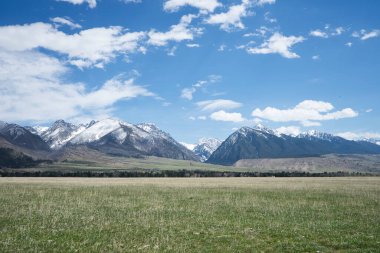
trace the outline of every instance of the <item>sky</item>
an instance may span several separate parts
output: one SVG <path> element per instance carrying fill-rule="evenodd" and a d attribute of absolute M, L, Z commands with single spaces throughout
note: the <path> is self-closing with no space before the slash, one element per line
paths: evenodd
<path fill-rule="evenodd" d="M 77 124 L 111 117 L 132 123 L 149 122 L 170 133 L 175 139 L 187 143 L 196 143 L 201 137 L 214 137 L 223 140 L 239 127 L 260 124 L 287 134 L 297 134 L 304 131 L 314 130 L 336 134 L 351 139 L 380 137 L 380 2 L 376 0 L 357 1 L 325 0 L 313 1 L 293 0 L 95 0 L 14 0 L 0 2 L 0 120 L 25 125 L 48 125 L 60 118 Z"/>

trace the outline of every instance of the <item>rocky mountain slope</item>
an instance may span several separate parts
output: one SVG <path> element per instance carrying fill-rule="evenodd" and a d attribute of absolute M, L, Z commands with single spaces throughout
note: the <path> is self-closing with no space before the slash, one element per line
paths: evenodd
<path fill-rule="evenodd" d="M 242 127 L 228 137 L 210 157 L 206 162 L 211 163 L 225 165 L 232 165 L 237 161 L 243 159 L 272 158 L 286 158 L 309 157 L 318 156 L 326 154 L 380 154 L 380 146 L 372 143 L 351 141 L 329 134 L 313 131 L 294 136 L 279 134 L 269 129 L 264 128 L 261 126 L 257 128 Z"/>
<path fill-rule="evenodd" d="M 193 152 L 188 150 L 182 145 L 175 140 L 167 133 L 161 130 L 153 124 L 146 123 L 135 125 L 117 120 L 111 119 L 106 119 L 97 122 L 93 121 L 86 125 L 76 125 L 60 120 L 56 121 L 49 128 L 39 127 L 24 127 L 14 124 L 10 124 L 3 122 L 0 125 L 0 137 L 5 139 L 4 143 L 8 142 L 17 147 L 28 149 L 28 153 L 38 150 L 50 151 L 49 157 L 59 158 L 59 154 L 64 154 L 63 150 L 75 146 L 84 146 L 111 155 L 131 157 L 154 156 L 178 159 L 199 161 L 199 159 Z"/>
<path fill-rule="evenodd" d="M 203 162 L 207 160 L 211 155 L 219 146 L 219 145 L 223 142 L 218 139 L 214 138 L 201 138 L 196 146 L 192 149 L 195 154 L 200 157 L 201 161 Z"/>

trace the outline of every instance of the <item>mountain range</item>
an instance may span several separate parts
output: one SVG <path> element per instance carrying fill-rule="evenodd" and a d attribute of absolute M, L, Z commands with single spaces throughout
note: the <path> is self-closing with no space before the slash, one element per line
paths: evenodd
<path fill-rule="evenodd" d="M 260 125 L 254 128 L 247 127 L 243 127 L 233 133 L 216 149 L 206 162 L 209 163 L 225 165 L 231 165 L 242 159 L 277 158 L 295 158 L 321 156 L 327 154 L 380 154 L 380 146 L 371 142 L 363 141 L 352 141 L 326 133 L 322 133 L 315 131 L 311 131 L 294 136 L 282 134 Z"/>
<path fill-rule="evenodd" d="M 56 121 L 49 128 L 39 127 L 23 127 L 15 124 L 11 124 L 3 122 L 0 125 L 0 146 L 17 150 L 38 158 L 46 158 L 63 159 L 62 155 L 64 150 L 80 147 L 96 150 L 109 155 L 131 157 L 154 156 L 176 159 L 199 161 L 199 158 L 191 151 L 186 148 L 175 140 L 167 133 L 159 129 L 153 124 L 144 123 L 135 125 L 122 121 L 111 119 L 106 119 L 97 122 L 93 121 L 85 125 L 76 125 L 60 120 Z"/>
<path fill-rule="evenodd" d="M 82 154 L 98 152 L 110 156 L 137 157 L 154 156 L 175 159 L 198 161 L 223 165 L 231 165 L 242 159 L 315 157 L 327 154 L 380 154 L 380 145 L 366 141 L 351 141 L 334 135 L 312 131 L 294 136 L 282 134 L 260 125 L 253 127 L 243 127 L 234 132 L 224 141 L 212 138 L 203 138 L 195 145 L 186 147 L 171 137 L 169 133 L 162 131 L 155 125 L 151 123 L 132 124 L 114 119 L 105 119 L 100 121 L 92 121 L 87 124 L 76 125 L 60 120 L 55 121 L 50 127 L 32 126 L 22 126 L 10 123 L 0 122 L 0 148 L 4 148 L 3 156 L 10 154 L 19 154 L 11 157 L 22 157 L 21 154 L 40 160 L 64 160 L 67 154 L 78 152 Z"/>

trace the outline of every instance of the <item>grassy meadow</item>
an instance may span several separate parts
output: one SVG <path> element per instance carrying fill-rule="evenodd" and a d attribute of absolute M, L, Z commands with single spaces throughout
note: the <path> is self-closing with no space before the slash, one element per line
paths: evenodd
<path fill-rule="evenodd" d="M 123 178 L 0 178 L 0 252 L 6 252 L 380 252 L 380 178 L 376 177 L 346 178 Z"/>

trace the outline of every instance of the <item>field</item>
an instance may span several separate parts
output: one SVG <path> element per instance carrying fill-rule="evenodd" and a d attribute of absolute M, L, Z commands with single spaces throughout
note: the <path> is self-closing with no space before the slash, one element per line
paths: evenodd
<path fill-rule="evenodd" d="M 346 178 L 129 178 L 125 179 L 87 178 L 0 178 L 0 252 L 6 252 L 380 252 L 380 177 L 350 177 Z"/>
<path fill-rule="evenodd" d="M 15 169 L 4 169 L 7 171 L 32 173 L 39 172 L 52 172 L 51 175 L 48 174 L 44 176 L 53 176 L 55 174 L 90 172 L 92 173 L 135 172 L 147 172 L 145 173 L 168 171 L 177 172 L 182 170 L 189 171 L 240 173 L 277 173 L 281 172 L 292 173 L 308 173 L 312 174 L 345 172 L 346 173 L 360 173 L 363 175 L 380 175 L 380 155 L 328 155 L 319 157 L 271 159 L 262 159 L 240 160 L 233 166 L 226 166 L 183 160 L 179 160 L 149 156 L 142 158 L 134 158 L 118 157 L 106 155 L 93 151 L 93 154 L 86 151 L 85 154 L 78 152 L 64 156 L 67 158 L 53 163 L 43 163 L 33 168 Z M 0 173 L 4 170 L 0 169 Z"/>

